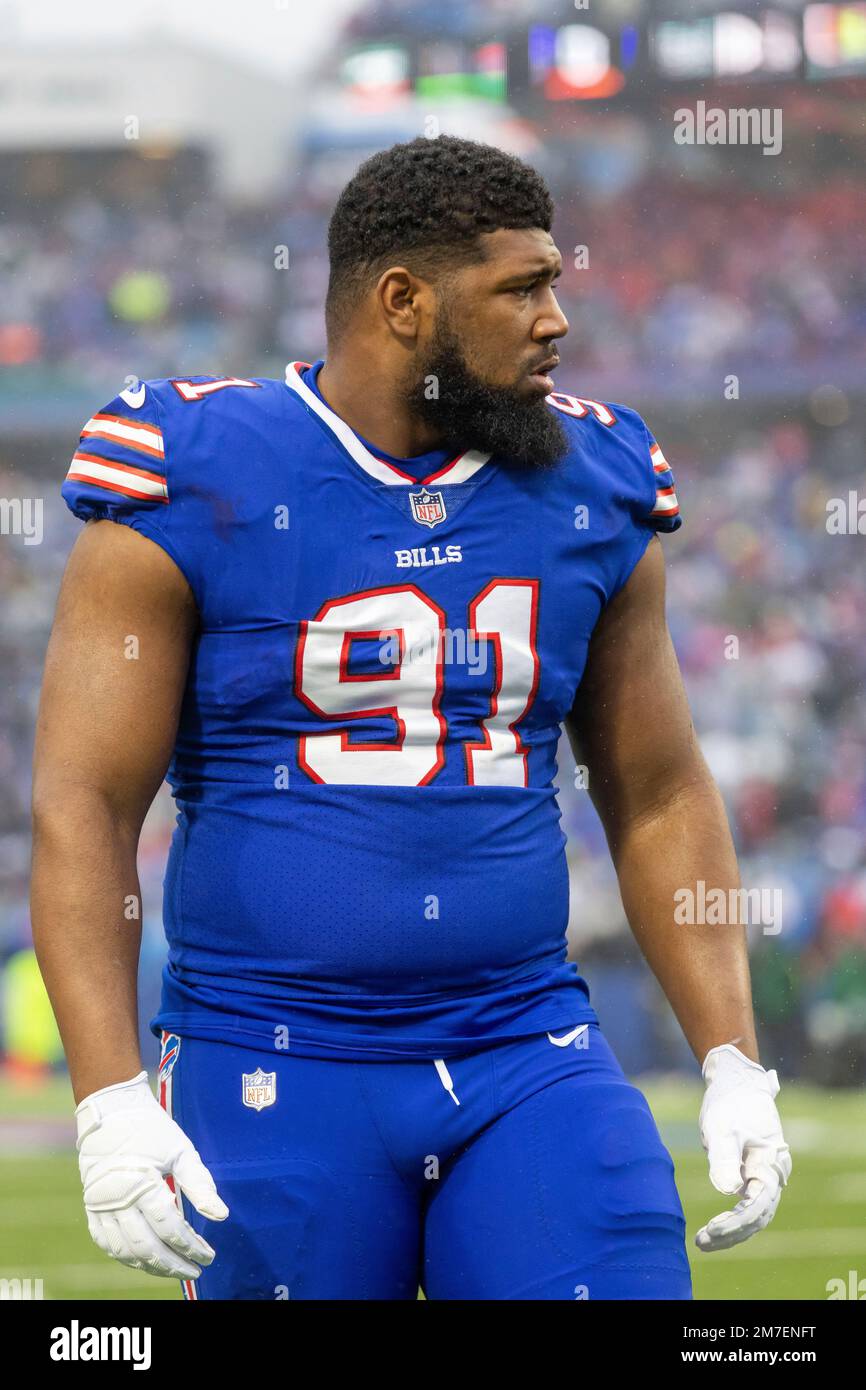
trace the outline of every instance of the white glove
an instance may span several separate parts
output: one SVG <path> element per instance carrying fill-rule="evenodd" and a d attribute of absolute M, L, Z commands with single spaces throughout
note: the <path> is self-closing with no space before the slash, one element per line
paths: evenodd
<path fill-rule="evenodd" d="M 792 1173 L 792 1161 L 774 1101 L 781 1088 L 775 1070 L 767 1071 L 729 1043 L 710 1049 L 701 1070 L 707 1086 L 699 1117 L 701 1142 L 708 1155 L 711 1181 L 719 1192 L 743 1196 L 734 1208 L 712 1218 L 695 1236 L 696 1247 L 706 1252 L 733 1247 L 767 1226 L 775 1214 L 783 1188 Z"/>
<path fill-rule="evenodd" d="M 189 1139 L 157 1101 L 149 1085 L 146 1070 L 131 1080 L 106 1087 L 85 1098 L 76 1109 L 79 1160 L 89 1231 L 96 1244 L 109 1255 L 128 1266 L 160 1276 L 194 1280 L 212 1262 L 215 1253 L 211 1246 L 189 1226 L 164 1178 L 170 1175 L 199 1213 L 211 1220 L 225 1220 L 229 1211 L 218 1195 L 212 1178 Z"/>

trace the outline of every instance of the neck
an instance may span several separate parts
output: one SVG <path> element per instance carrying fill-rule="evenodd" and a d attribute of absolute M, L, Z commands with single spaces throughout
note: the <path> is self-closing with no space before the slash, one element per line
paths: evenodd
<path fill-rule="evenodd" d="M 377 372 L 373 372 L 374 355 L 356 347 L 329 355 L 318 375 L 318 388 L 329 406 L 352 430 L 382 450 L 396 457 L 409 458 L 437 448 L 441 442 L 430 427 L 415 419 L 406 409 L 397 375 L 382 361 Z"/>

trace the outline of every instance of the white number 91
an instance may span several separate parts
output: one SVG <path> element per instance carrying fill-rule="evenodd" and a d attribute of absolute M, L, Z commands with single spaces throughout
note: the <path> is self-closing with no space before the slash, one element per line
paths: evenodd
<path fill-rule="evenodd" d="M 320 719 L 352 724 L 330 734 L 302 735 L 299 739 L 299 764 L 314 782 L 333 784 L 420 786 L 428 784 L 443 766 L 447 726 L 440 709 L 443 691 L 443 638 L 446 628 L 444 611 L 413 584 L 370 590 L 326 602 L 313 620 L 301 623 L 295 661 L 295 690 L 299 699 Z M 530 710 L 538 687 L 539 663 L 536 645 L 538 602 L 538 580 L 494 579 L 469 605 L 468 639 L 492 644 L 494 677 L 489 711 L 482 723 L 482 740 L 464 743 L 467 784 L 474 785 L 527 786 L 527 752 L 516 726 Z M 381 672 L 354 673 L 350 668 L 353 642 L 387 643 L 392 659 Z M 397 727 L 390 741 L 348 741 L 354 722 L 373 717 L 391 716 Z"/>

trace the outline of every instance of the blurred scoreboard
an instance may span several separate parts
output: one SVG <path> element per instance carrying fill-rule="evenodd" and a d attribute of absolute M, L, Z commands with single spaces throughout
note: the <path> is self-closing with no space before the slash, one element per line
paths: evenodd
<path fill-rule="evenodd" d="M 505 41 L 497 40 L 476 44 L 446 38 L 414 43 L 399 40 L 367 43 L 349 51 L 343 59 L 339 75 L 342 87 L 360 100 L 366 99 L 383 104 L 413 93 L 431 99 L 464 96 L 480 96 L 499 103 L 506 101 L 508 61 Z"/>
<path fill-rule="evenodd" d="M 693 20 L 660 22 L 650 29 L 651 58 L 658 75 L 670 79 L 809 77 L 814 78 L 866 74 L 866 4 L 808 4 L 801 15 L 770 8 L 749 15 L 728 11 Z"/>
<path fill-rule="evenodd" d="M 779 6 L 755 6 L 748 11 L 722 9 L 685 17 L 643 19 L 638 23 L 621 24 L 587 11 L 587 17 L 560 24 L 532 23 L 509 29 L 505 37 L 474 43 L 461 38 L 398 35 L 369 40 L 344 52 L 338 78 L 345 91 L 379 106 L 411 94 L 433 101 L 470 96 L 519 105 L 532 97 L 546 101 L 587 101 L 608 99 L 652 86 L 711 81 L 765 81 L 866 76 L 866 3 L 813 3 L 793 11 Z"/>

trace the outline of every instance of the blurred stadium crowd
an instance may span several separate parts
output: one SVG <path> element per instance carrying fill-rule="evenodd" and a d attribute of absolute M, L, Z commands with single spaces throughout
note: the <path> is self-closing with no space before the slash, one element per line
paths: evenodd
<path fill-rule="evenodd" d="M 710 185 L 651 173 L 611 199 L 576 200 L 568 179 L 552 183 L 560 205 L 555 231 L 567 261 L 563 301 L 572 323 L 566 365 L 614 380 L 624 372 L 639 388 L 654 388 L 672 366 L 679 375 L 681 392 L 695 376 L 737 360 L 737 370 L 777 386 L 779 373 L 844 361 L 848 373 L 866 367 L 866 202 L 858 178 L 842 168 L 829 171 L 816 187 L 769 197 L 730 181 Z M 127 370 L 167 375 L 213 363 L 282 363 L 306 343 L 311 353 L 322 343 L 326 226 L 334 196 L 318 186 L 311 168 L 276 206 L 234 210 L 208 192 L 160 206 L 147 180 L 117 156 L 116 175 L 102 168 L 99 197 L 88 192 L 86 175 L 46 218 L 36 197 L 21 196 L 0 226 L 1 366 L 58 368 L 94 374 Z M 571 248 L 586 247 L 586 268 L 568 267 Z M 273 271 L 282 247 L 288 248 L 287 273 Z"/>
<path fill-rule="evenodd" d="M 670 620 L 702 745 L 726 799 L 746 886 L 781 890 L 781 928 L 750 927 L 756 1006 L 768 1065 L 832 1085 L 866 1080 L 866 578 L 861 535 L 828 532 L 827 501 L 863 487 L 866 408 L 836 368 L 861 372 L 866 354 L 866 201 L 841 148 L 820 174 L 798 184 L 680 176 L 653 165 L 609 196 L 582 200 L 555 159 L 546 161 L 559 208 L 555 232 L 566 263 L 561 299 L 573 329 L 563 346 L 558 389 L 633 404 L 647 417 L 676 473 L 685 527 L 667 541 Z M 72 377 L 93 382 L 95 410 L 123 377 L 208 372 L 281 376 L 286 360 L 324 354 L 325 232 L 334 192 L 310 157 L 270 205 L 237 207 L 220 195 L 193 154 L 172 170 L 118 151 L 116 155 L 81 153 L 20 158 L 0 235 L 0 365 L 46 385 Z M 0 640 L 0 959 L 5 1050 L 23 1060 L 43 1051 L 38 997 L 28 973 L 29 776 L 34 722 L 45 647 L 63 564 L 80 526 L 63 507 L 58 490 L 77 439 L 33 432 L 0 445 L 0 494 L 45 499 L 42 544 L 4 536 L 0 549 L 4 618 Z M 559 785 L 573 882 L 570 938 L 608 1032 L 627 1071 L 695 1065 L 628 933 L 600 825 L 563 750 Z M 160 916 L 162 871 L 174 816 L 165 787 L 148 818 L 139 857 L 146 916 L 141 990 L 143 1020 L 154 1009 L 163 950 Z M 589 266 L 579 270 L 570 258 L 575 247 L 588 247 Z M 809 370 L 810 393 L 792 385 L 797 367 Z M 281 246 L 288 248 L 288 269 L 275 269 Z M 725 398 L 731 371 L 739 391 Z"/>

